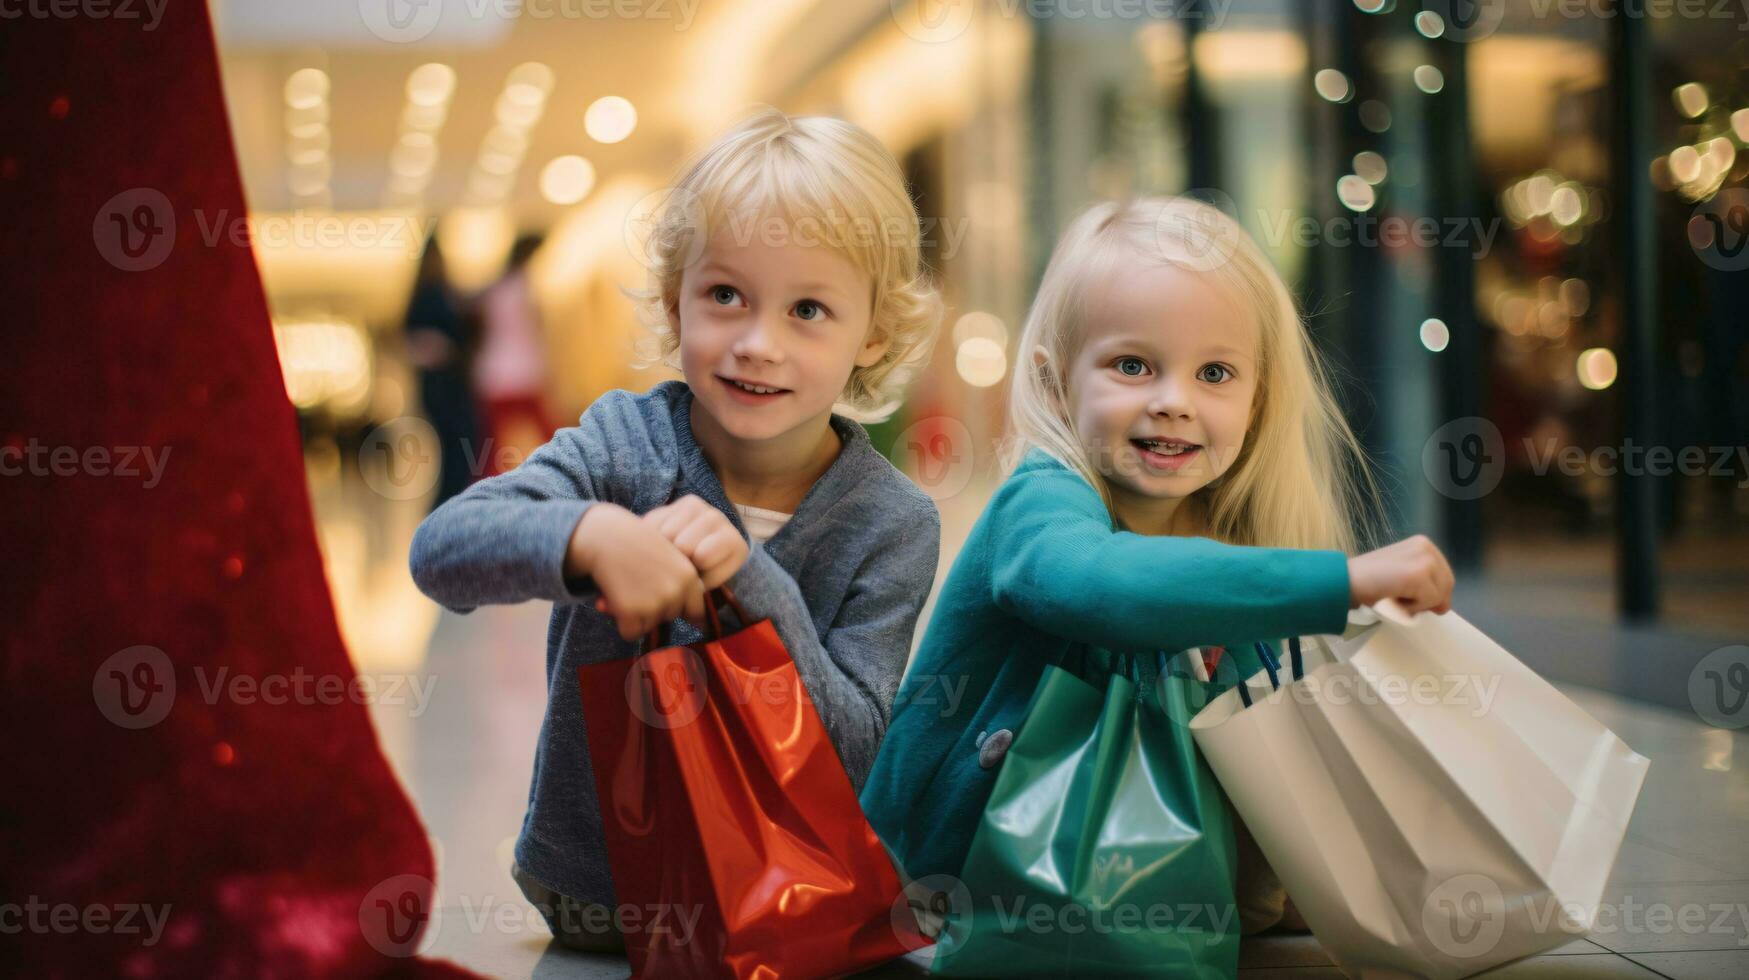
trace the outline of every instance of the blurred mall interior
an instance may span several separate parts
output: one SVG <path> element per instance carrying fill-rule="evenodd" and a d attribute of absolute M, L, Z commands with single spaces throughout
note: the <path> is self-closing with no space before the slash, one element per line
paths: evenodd
<path fill-rule="evenodd" d="M 1312 332 L 1348 378 L 1345 404 L 1379 466 L 1397 534 L 1429 532 L 1459 565 L 1459 609 L 1539 670 L 1561 681 L 1687 713 L 1689 673 L 1698 659 L 1749 634 L 1749 282 L 1735 258 L 1749 229 L 1749 15 L 1602 17 L 1583 5 L 1483 4 L 1467 25 L 1440 16 L 1454 4 L 1408 0 L 1256 0 L 1180 5 L 1182 17 L 1069 15 L 1124 5 L 787 0 L 604 4 L 436 4 L 442 16 L 415 26 L 366 22 L 353 0 L 212 0 L 226 94 L 288 391 L 298 408 L 330 585 L 354 660 L 366 673 L 454 672 L 430 716 L 377 706 L 379 733 L 422 806 L 447 871 L 515 896 L 500 869 L 519 824 L 543 693 L 545 608 L 445 614 L 413 588 L 405 563 L 410 534 L 447 483 L 436 433 L 472 426 L 463 480 L 510 467 L 609 388 L 643 389 L 670 374 L 633 366 L 641 329 L 624 290 L 643 286 L 638 219 L 684 157 L 756 105 L 847 117 L 882 138 L 906 167 L 950 311 L 932 362 L 895 418 L 870 427 L 877 446 L 935 496 L 944 515 L 943 572 L 1001 474 L 996 455 L 1014 339 L 1052 241 L 1080 207 L 1123 194 L 1197 191 L 1234 210 L 1300 294 Z M 1430 474 L 1430 439 L 1445 425 L 1481 418 L 1497 430 L 1504 464 L 1490 493 L 1457 493 Z M 1629 446 L 1699 447 L 1706 464 L 1683 473 L 1550 464 L 1561 450 Z M 541 367 L 494 395 L 478 361 L 494 343 L 536 345 Z M 449 284 L 415 302 L 427 234 L 440 244 Z M 1437 245 L 1379 239 L 1385 218 L 1420 220 L 1437 231 Z M 513 252 L 529 258 L 520 284 L 500 281 Z M 1727 771 L 1734 735 L 1703 743 Z M 1730 791 L 1741 814 L 1749 793 L 1739 778 Z"/>

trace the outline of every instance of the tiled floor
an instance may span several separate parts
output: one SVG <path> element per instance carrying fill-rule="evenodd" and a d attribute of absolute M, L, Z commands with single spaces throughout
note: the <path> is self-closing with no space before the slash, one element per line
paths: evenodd
<path fill-rule="evenodd" d="M 440 914 L 428 954 L 498 977 L 620 977 L 628 974 L 623 959 L 575 954 L 550 946 L 543 922 L 521 899 L 508 874 L 509 852 L 522 815 L 534 742 L 543 704 L 545 610 L 532 605 L 440 617 L 422 671 L 436 680 L 429 704 L 418 714 L 399 704 L 373 708 L 386 748 L 423 813 L 440 859 Z M 1487 974 L 1499 978 L 1667 977 L 1673 980 L 1737 980 L 1749 976 L 1749 733 L 1709 729 L 1690 716 L 1575 686 L 1568 693 L 1653 763 L 1604 901 L 1606 910 L 1588 939 Z M 1341 976 L 1309 935 L 1253 937 L 1244 948 L 1241 977 L 1310 980 Z M 894 964 L 870 976 L 919 976 L 926 972 L 919 962 Z"/>

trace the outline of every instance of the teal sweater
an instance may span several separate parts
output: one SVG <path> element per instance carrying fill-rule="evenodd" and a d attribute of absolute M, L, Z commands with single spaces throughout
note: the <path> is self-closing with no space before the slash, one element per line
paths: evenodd
<path fill-rule="evenodd" d="M 908 875 L 958 874 L 1000 767 L 1000 750 L 1018 729 L 1045 668 L 1082 643 L 1090 670 L 1118 670 L 1135 656 L 1223 644 L 1246 676 L 1261 667 L 1251 644 L 1296 635 L 1341 633 L 1350 603 L 1346 556 L 1340 552 L 1232 546 L 1204 538 L 1145 536 L 1117 529 L 1095 488 L 1049 454 L 1034 448 L 998 490 L 976 524 L 944 583 L 926 634 L 898 692 L 892 720 L 860 799 L 871 823 Z M 986 745 L 981 735 L 1006 732 Z"/>

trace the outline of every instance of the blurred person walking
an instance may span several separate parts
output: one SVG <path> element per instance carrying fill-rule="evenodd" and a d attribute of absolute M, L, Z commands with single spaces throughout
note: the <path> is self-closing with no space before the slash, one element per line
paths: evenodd
<path fill-rule="evenodd" d="M 433 510 L 466 488 L 476 475 L 469 461 L 479 456 L 481 422 L 468 381 L 473 332 L 463 307 L 450 284 L 441 249 L 434 235 L 424 247 L 404 323 L 408 359 L 417 373 L 425 415 L 436 433 L 440 458 L 440 470 Z"/>
<path fill-rule="evenodd" d="M 480 346 L 472 366 L 472 379 L 487 434 L 486 451 L 481 455 L 484 477 L 508 470 L 556 431 L 545 404 L 546 352 L 542 321 L 527 271 L 527 264 L 543 242 L 539 235 L 524 235 L 514 243 L 501 278 L 481 292 L 476 302 L 480 329 Z"/>

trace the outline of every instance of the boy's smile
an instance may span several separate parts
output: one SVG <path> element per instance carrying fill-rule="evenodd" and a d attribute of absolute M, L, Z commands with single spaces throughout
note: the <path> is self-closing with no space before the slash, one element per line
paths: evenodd
<path fill-rule="evenodd" d="M 724 384 L 730 396 L 740 403 L 755 405 L 768 403 L 783 395 L 792 394 L 788 389 L 765 385 L 743 377 L 716 375 L 716 378 Z"/>
<path fill-rule="evenodd" d="M 828 419 L 855 368 L 877 363 L 888 347 L 884 339 L 871 337 L 873 279 L 844 256 L 827 247 L 800 244 L 768 233 L 775 226 L 768 221 L 755 223 L 755 234 L 733 234 L 737 224 L 714 235 L 698 261 L 683 273 L 673 325 L 678 334 L 681 368 L 703 414 L 695 426 L 699 440 L 718 468 L 746 466 L 780 476 L 793 469 L 808 468 L 822 455 L 821 444 L 832 439 Z"/>

